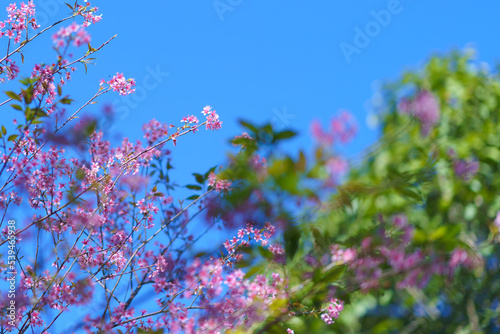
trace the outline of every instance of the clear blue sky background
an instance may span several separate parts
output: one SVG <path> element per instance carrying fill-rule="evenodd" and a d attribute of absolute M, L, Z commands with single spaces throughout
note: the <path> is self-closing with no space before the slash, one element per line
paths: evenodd
<path fill-rule="evenodd" d="M 309 124 L 315 117 L 325 122 L 341 108 L 351 110 L 356 116 L 360 125 L 359 137 L 345 150 L 350 157 L 377 139 L 377 132 L 367 126 L 366 102 L 374 98 L 374 82 L 395 79 L 406 68 L 415 68 L 434 53 L 445 53 L 455 48 L 463 48 L 470 43 L 478 49 L 481 60 L 493 63 L 499 55 L 497 36 L 500 31 L 500 3 L 496 1 L 471 2 L 467 1 L 439 2 L 428 0 L 396 0 L 398 13 L 391 15 L 390 22 L 370 39 L 370 43 L 347 61 L 340 47 L 341 43 L 355 44 L 356 26 L 363 30 L 374 20 L 371 11 L 379 12 L 391 6 L 391 0 L 339 1 L 325 0 L 303 1 L 222 0 L 192 1 L 175 0 L 163 1 L 92 1 L 99 7 L 104 19 L 91 29 L 92 45 L 96 47 L 113 35 L 118 34 L 117 38 L 98 54 L 97 66 L 90 66 L 86 76 L 81 69 L 67 90 L 81 103 L 98 89 L 98 81 L 119 71 L 138 81 L 138 95 L 129 99 L 110 94 L 101 100 L 115 103 L 118 113 L 114 133 L 140 138 L 142 124 L 153 118 L 177 125 L 182 116 L 190 114 L 200 115 L 201 108 L 208 103 L 218 111 L 224 123 L 221 132 L 202 132 L 182 139 L 174 152 L 174 164 L 184 171 L 175 175 L 182 181 L 186 172 L 203 171 L 224 160 L 224 154 L 229 148 L 226 140 L 242 131 L 236 120 L 244 118 L 257 122 L 272 122 L 279 127 L 289 126 L 299 131 L 301 135 L 292 146 L 310 147 Z M 39 0 L 37 9 L 40 23 L 48 23 L 48 19 L 62 17 L 70 11 L 61 0 Z M 154 89 L 152 79 L 144 84 L 150 69 L 163 73 Z M 49 62 L 55 52 L 45 47 L 31 52 L 38 57 L 43 53 Z"/>

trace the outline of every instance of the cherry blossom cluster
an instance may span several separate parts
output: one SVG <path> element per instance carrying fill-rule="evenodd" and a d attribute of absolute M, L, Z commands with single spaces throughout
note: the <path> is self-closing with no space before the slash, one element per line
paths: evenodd
<path fill-rule="evenodd" d="M 219 297 L 219 301 L 206 304 L 206 315 L 200 319 L 199 328 L 203 333 L 219 333 L 227 330 L 239 328 L 249 328 L 255 323 L 266 318 L 271 311 L 285 313 L 288 306 L 284 303 L 281 310 L 272 309 L 276 301 L 286 301 L 289 297 L 287 292 L 288 288 L 288 284 L 287 280 L 277 273 L 272 273 L 269 278 L 264 275 L 257 275 L 254 280 L 244 279 L 244 273 L 239 269 L 237 269 L 227 275 L 220 283 L 225 285 L 224 289 L 217 290 L 227 292 Z"/>
<path fill-rule="evenodd" d="M 153 144 L 168 134 L 169 126 L 153 120 L 144 126 L 146 147 L 140 141 L 131 142 L 126 138 L 119 144 L 113 146 L 102 131 L 95 131 L 78 143 L 81 155 L 64 148 L 75 143 L 61 140 L 60 125 L 72 131 L 83 132 L 81 124 L 73 124 L 76 114 L 67 119 L 62 119 L 63 113 L 53 113 L 63 86 L 75 70 L 65 56 L 65 49 L 53 64 L 36 64 L 32 71 L 29 89 L 24 90 L 20 96 L 48 114 L 56 124 L 38 122 L 24 126 L 14 123 L 15 130 L 10 140 L 4 142 L 0 168 L 4 190 L 0 192 L 0 206 L 5 210 L 12 206 L 27 207 L 34 214 L 17 231 L 19 240 L 39 235 L 41 239 L 53 241 L 53 247 L 46 247 L 37 251 L 31 267 L 22 261 L 20 287 L 21 293 L 16 297 L 18 317 L 13 328 L 4 314 L 0 314 L 0 327 L 22 333 L 31 330 L 48 332 L 53 319 L 50 309 L 67 312 L 81 305 L 89 306 L 95 298 L 107 295 L 95 292 L 106 284 L 110 290 L 115 282 L 121 288 L 110 293 L 104 317 L 87 317 L 86 331 L 93 332 L 97 330 L 114 333 L 118 327 L 129 329 L 140 327 L 146 329 L 165 327 L 175 332 L 195 332 L 202 326 L 209 326 L 210 322 L 199 322 L 187 317 L 190 307 L 178 301 L 179 292 L 188 285 L 184 284 L 186 261 L 181 255 L 197 240 L 185 228 L 192 218 L 187 209 L 175 204 L 174 197 L 167 194 L 175 187 L 166 177 L 152 180 L 141 173 L 154 165 L 153 161 L 161 166 L 163 157 L 160 144 Z M 146 310 L 137 311 L 127 300 L 128 296 L 119 292 L 129 274 L 144 277 L 133 286 L 144 295 L 153 290 L 165 293 L 159 309 L 166 305 L 163 316 L 148 316 Z M 88 43 L 90 39 L 84 28 L 102 18 L 96 15 L 97 8 L 86 2 L 84 6 L 77 5 L 76 13 L 86 18 L 82 26 L 75 23 L 60 29 L 53 37 L 56 48 L 63 48 L 72 43 L 77 46 Z M 218 274 L 221 264 L 216 260 L 209 264 L 199 266 L 193 276 L 202 283 L 194 285 L 193 295 L 203 307 L 211 303 L 210 296 L 221 296 L 223 278 Z M 100 82 L 110 87 L 100 89 L 93 99 L 111 90 L 123 95 L 133 92 L 134 81 L 119 73 L 110 80 Z M 22 30 L 20 15 L 35 15 L 31 0 L 29 5 L 22 5 L 19 10 L 13 5 L 8 7 L 10 27 L 4 23 L 2 28 Z M 175 142 L 178 136 L 195 131 L 199 122 L 196 116 L 186 116 L 183 125 L 170 138 Z M 222 123 L 214 109 L 207 112 L 207 129 L 219 129 Z M 8 57 L 2 69 L 10 79 L 16 77 L 20 69 Z M 152 229 L 156 235 L 166 231 L 167 246 L 157 243 L 152 246 L 151 235 L 145 232 Z M 261 298 L 259 283 L 247 281 L 252 293 L 245 298 Z M 228 190 L 230 182 L 219 181 L 213 185 L 220 190 Z M 281 280 L 265 282 L 269 293 Z M 41 256 L 53 259 L 46 265 L 38 260 Z M 3 234 L 0 243 L 5 243 L 7 234 Z M 0 266 L 4 268 L 5 262 L 0 259 Z M 153 188 L 148 182 L 157 182 Z"/>
<path fill-rule="evenodd" d="M 340 248 L 340 246 L 338 245 L 333 245 L 330 247 L 331 255 L 332 253 L 331 259 L 332 263 L 339 264 L 349 263 L 350 262 L 356 257 L 357 253 L 355 249 L 348 248 L 344 249 Z"/>
<path fill-rule="evenodd" d="M 452 254 L 452 258 L 448 261 L 442 256 L 431 249 L 410 248 L 409 246 L 415 229 L 409 224 L 407 218 L 403 215 L 397 215 L 392 218 L 392 224 L 394 231 L 390 233 L 386 230 L 381 231 L 381 240 L 377 240 L 373 237 L 367 237 L 362 241 L 360 250 L 354 259 L 350 256 L 349 266 L 353 272 L 363 292 L 380 286 L 383 280 L 384 268 L 388 265 L 398 277 L 396 287 L 402 289 L 409 287 L 415 287 L 422 289 L 427 285 L 433 275 L 445 276 L 447 275 L 451 277 L 457 267 L 462 266 L 469 268 L 473 268 L 479 264 L 477 259 L 469 255 L 465 250 L 455 249 Z"/>
<path fill-rule="evenodd" d="M 347 160 L 342 157 L 338 156 L 331 156 L 326 162 L 326 169 L 328 172 L 330 176 L 331 184 L 333 186 L 337 185 L 340 181 L 341 178 L 347 173 L 349 169 L 349 165 Z"/>
<path fill-rule="evenodd" d="M 466 181 L 470 180 L 472 178 L 476 175 L 479 170 L 479 165 L 478 161 L 470 159 L 466 160 L 458 160 L 454 161 L 453 166 L 455 174 L 460 178 Z"/>
<path fill-rule="evenodd" d="M 148 141 L 149 145 L 156 142 L 160 139 L 167 135 L 168 135 L 168 130 L 169 126 L 154 119 L 151 120 L 151 121 L 143 125 L 142 129 L 144 132 L 144 136 Z"/>
<path fill-rule="evenodd" d="M 31 74 L 31 78 L 36 78 L 37 80 L 35 84 L 34 94 L 34 98 L 39 98 L 41 101 L 45 96 L 45 103 L 48 105 L 53 105 L 55 101 L 57 95 L 55 82 L 55 70 L 54 66 L 47 65 L 43 66 L 44 65 L 35 64 Z M 54 109 L 49 109 L 48 115 L 52 113 Z"/>
<path fill-rule="evenodd" d="M 276 243 L 269 246 L 269 250 L 275 255 L 281 255 L 285 254 L 285 251 L 282 245 L 278 243 Z"/>
<path fill-rule="evenodd" d="M 17 63 L 8 57 L 6 60 L 5 58 L 5 65 L 0 65 L 0 74 L 6 74 L 6 77 L 0 77 L 0 82 L 3 83 L 7 81 L 5 80 L 12 80 L 16 78 L 20 71 L 19 67 L 15 64 Z"/>
<path fill-rule="evenodd" d="M 198 124 L 199 122 L 198 118 L 197 117 L 193 115 L 188 115 L 190 116 L 186 116 L 181 119 L 181 122 L 183 122 L 187 124 L 191 123 Z"/>
<path fill-rule="evenodd" d="M 340 313 L 344 308 L 344 301 L 334 298 L 332 298 L 328 306 L 325 310 L 322 311 L 326 312 L 321 315 L 321 319 L 328 325 L 330 325 L 334 323 L 334 319 L 338 319 Z"/>
<path fill-rule="evenodd" d="M 91 39 L 90 35 L 88 33 L 83 26 L 78 25 L 77 23 L 73 22 L 67 27 L 63 27 L 56 33 L 52 37 L 52 39 L 56 47 L 56 48 L 60 48 L 70 44 L 72 40 L 74 46 L 78 47 L 90 43 Z"/>
<path fill-rule="evenodd" d="M 209 106 L 205 106 L 202 111 L 202 113 L 206 118 L 206 129 L 213 130 L 219 130 L 222 126 L 222 121 L 219 120 L 219 115 Z"/>
<path fill-rule="evenodd" d="M 252 224 L 248 223 L 245 228 L 239 229 L 236 237 L 234 237 L 230 240 L 226 240 L 224 246 L 230 255 L 234 255 L 237 260 L 241 258 L 241 254 L 237 253 L 237 250 L 241 247 L 246 247 L 250 245 L 250 241 L 253 240 L 257 242 L 260 242 L 262 246 L 266 246 L 271 238 L 274 234 L 276 230 L 275 226 L 267 222 L 263 229 L 258 229 Z M 272 246 L 274 251 L 278 254 L 282 251 L 281 245 L 277 244 Z"/>
<path fill-rule="evenodd" d="M 64 60 L 50 65 L 35 64 L 31 73 L 31 78 L 36 80 L 34 84 L 33 98 L 39 101 L 40 105 L 46 108 L 47 115 L 51 115 L 56 109 L 58 92 L 57 85 L 64 86 L 71 78 L 71 73 L 77 70 L 75 67 L 66 67 L 68 61 Z M 56 76 L 59 72 L 59 80 L 56 82 Z"/>
<path fill-rule="evenodd" d="M 457 154 L 454 149 L 449 149 L 447 153 L 451 159 L 454 172 L 457 177 L 465 181 L 472 179 L 476 175 L 479 170 L 479 163 L 477 160 L 469 158 L 467 159 L 458 159 Z"/>
<path fill-rule="evenodd" d="M 20 43 L 23 35 L 30 25 L 32 29 L 36 29 L 40 26 L 36 23 L 35 14 L 35 6 L 32 0 L 29 0 L 27 4 L 22 2 L 19 9 L 15 3 L 11 4 L 7 7 L 8 19 L 0 23 L 0 37 L 6 36 L 10 38 L 8 39 L 13 39 L 15 43 Z"/>
<path fill-rule="evenodd" d="M 98 7 L 93 7 L 91 6 L 89 1 L 88 0 L 84 0 L 85 4 L 84 6 L 80 5 L 77 5 L 76 12 L 84 18 L 83 26 L 87 28 L 90 24 L 94 24 L 102 20 L 102 14 L 98 15 L 96 15 L 97 11 L 98 11 Z"/>
<path fill-rule="evenodd" d="M 108 84 L 110 88 L 114 91 L 119 93 L 119 95 L 128 95 L 134 92 L 135 92 L 134 85 L 135 87 L 135 81 L 133 78 L 125 79 L 124 75 L 121 73 L 117 73 L 117 74 L 113 76 L 111 80 L 107 81 L 106 82 L 103 78 L 100 83 L 101 88 L 104 84 Z"/>
<path fill-rule="evenodd" d="M 231 182 L 227 180 L 219 179 L 218 178 L 214 172 L 209 173 L 208 181 L 208 185 L 215 188 L 217 192 L 224 192 L 229 190 L 232 183 Z"/>
<path fill-rule="evenodd" d="M 346 143 L 350 141 L 355 135 L 357 131 L 357 124 L 354 117 L 350 112 L 343 110 L 340 114 L 332 118 L 330 122 L 330 126 L 328 131 L 324 131 L 321 123 L 316 120 L 311 123 L 311 132 L 314 139 L 320 144 L 326 146 L 331 146 L 338 140 L 342 143 Z"/>
<path fill-rule="evenodd" d="M 259 170 L 264 169 L 267 167 L 267 161 L 265 157 L 261 157 L 257 154 L 254 154 L 251 158 L 250 163 L 251 165 L 255 170 Z"/>
<path fill-rule="evenodd" d="M 420 90 L 413 99 L 403 99 L 399 105 L 399 110 L 403 113 L 412 115 L 420 121 L 421 125 L 421 132 L 423 136 L 427 136 L 432 128 L 436 125 L 440 118 L 440 107 L 437 99 L 429 90 Z"/>

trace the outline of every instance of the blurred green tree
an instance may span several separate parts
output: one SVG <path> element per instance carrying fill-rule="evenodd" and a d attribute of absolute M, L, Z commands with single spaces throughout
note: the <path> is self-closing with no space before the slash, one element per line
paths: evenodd
<path fill-rule="evenodd" d="M 347 162 L 331 150 L 335 141 L 344 142 L 350 138 L 349 117 L 343 114 L 332 120 L 330 132 L 321 130 L 321 124 L 313 124 L 312 130 L 318 144 L 312 152 L 285 153 L 277 149 L 279 143 L 296 135 L 293 131 L 274 132 L 271 125 L 258 126 L 242 121 L 249 134 L 232 141 L 242 149 L 231 157 L 230 167 L 220 173 L 218 177 L 235 181 L 233 190 L 208 210 L 210 217 L 216 217 L 228 224 L 271 221 L 280 226 L 285 253 L 276 255 L 261 247 L 247 250 L 243 261 L 235 264 L 247 272 L 247 277 L 279 271 L 289 280 L 288 309 L 270 315 L 258 326 L 250 328 L 251 333 L 283 333 L 288 328 L 300 333 L 500 333 L 500 253 L 499 238 L 500 218 L 495 220 L 500 207 L 500 76 L 475 60 L 472 50 L 430 59 L 423 69 L 405 74 L 396 82 L 385 85 L 380 91 L 385 101 L 378 112 L 382 131 L 381 139 L 358 161 L 351 161 L 349 171 L 342 177 Z M 326 302 L 332 298 L 345 301 L 345 307 L 334 324 L 325 327 Z M 267 156 L 267 166 L 263 168 L 257 153 Z"/>

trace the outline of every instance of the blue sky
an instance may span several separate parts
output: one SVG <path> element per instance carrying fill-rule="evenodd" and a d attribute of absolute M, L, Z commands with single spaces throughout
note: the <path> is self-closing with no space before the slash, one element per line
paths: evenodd
<path fill-rule="evenodd" d="M 139 138 L 141 125 L 152 118 L 177 125 L 182 116 L 189 114 L 200 115 L 201 108 L 208 104 L 216 108 L 224 123 L 220 132 L 202 132 L 182 139 L 174 152 L 174 164 L 183 171 L 177 175 L 182 181 L 186 172 L 203 171 L 224 160 L 228 139 L 242 131 L 237 122 L 241 117 L 257 122 L 272 122 L 279 128 L 292 127 L 302 134 L 290 147 L 310 147 L 309 124 L 315 117 L 325 122 L 340 109 L 350 109 L 356 116 L 360 125 L 359 137 L 343 151 L 351 157 L 377 139 L 377 132 L 366 125 L 366 102 L 376 98 L 374 82 L 395 79 L 404 69 L 417 67 L 432 54 L 472 45 L 478 49 L 480 59 L 492 63 L 498 56 L 497 41 L 493 38 L 500 30 L 500 21 L 496 19 L 500 3 L 493 1 L 473 2 L 457 1 L 452 3 L 418 0 L 346 1 L 319 0 L 311 1 L 213 0 L 196 2 L 176 0 L 162 1 L 128 1 L 93 1 L 103 15 L 103 21 L 90 28 L 94 48 L 116 33 L 118 37 L 99 53 L 96 66 L 90 66 L 86 76 L 81 69 L 67 90 L 81 103 L 97 90 L 99 80 L 120 72 L 138 81 L 138 95 L 126 98 L 110 94 L 100 101 L 114 103 L 118 113 L 113 133 Z M 50 19 L 63 17 L 68 11 L 62 0 L 39 0 L 37 9 L 40 23 L 48 23 Z M 48 61 L 54 58 L 54 52 L 45 46 L 37 49 L 36 56 L 44 55 Z M 355 46 L 358 50 L 347 57 L 341 46 Z M 364 41 L 356 38 L 357 30 L 367 34 Z M 375 20 L 377 15 L 382 17 L 382 25 Z"/>

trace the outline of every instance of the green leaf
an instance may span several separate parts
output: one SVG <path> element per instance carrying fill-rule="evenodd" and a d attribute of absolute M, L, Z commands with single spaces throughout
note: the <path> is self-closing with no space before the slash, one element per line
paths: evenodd
<path fill-rule="evenodd" d="M 30 105 L 33 99 L 33 87 L 30 86 L 25 90 L 22 91 L 25 104 Z"/>
<path fill-rule="evenodd" d="M 316 245 L 321 248 L 325 248 L 328 246 L 325 238 L 318 228 L 314 227 L 312 228 L 312 232 L 314 239 Z"/>
<path fill-rule="evenodd" d="M 197 185 L 186 185 L 185 187 L 192 190 L 202 190 L 202 187 Z"/>
<path fill-rule="evenodd" d="M 410 189 L 406 188 L 401 188 L 403 189 L 399 189 L 398 191 L 405 196 L 413 199 L 419 201 L 421 201 L 421 196 L 416 192 Z"/>
<path fill-rule="evenodd" d="M 262 268 L 261 268 L 257 266 L 253 266 L 245 275 L 245 277 L 246 279 L 251 277 L 262 272 L 263 271 Z"/>
<path fill-rule="evenodd" d="M 7 96 L 14 100 L 21 101 L 22 101 L 22 99 L 19 95 L 12 91 L 7 91 L 5 92 Z"/>
<path fill-rule="evenodd" d="M 338 281 L 341 276 L 343 275 L 346 270 L 346 265 L 341 265 L 343 266 L 336 266 L 324 273 L 321 279 L 322 282 L 330 283 Z"/>
<path fill-rule="evenodd" d="M 36 109 L 32 109 L 33 112 L 36 117 L 48 117 L 48 115 L 44 110 L 39 108 L 34 108 Z"/>
<path fill-rule="evenodd" d="M 17 110 L 22 111 L 23 109 L 20 105 L 16 104 L 11 104 L 12 107 Z"/>
<path fill-rule="evenodd" d="M 65 97 L 66 98 L 62 98 L 60 101 L 60 103 L 69 105 L 70 104 L 75 100 Z"/>
<path fill-rule="evenodd" d="M 275 135 L 274 137 L 274 141 L 275 141 L 283 139 L 291 138 L 297 135 L 298 134 L 294 131 L 289 130 L 285 130 L 285 131 L 280 132 Z"/>
<path fill-rule="evenodd" d="M 189 197 L 188 196 L 187 200 L 195 200 L 199 198 L 201 196 L 199 195 L 193 195 Z"/>
<path fill-rule="evenodd" d="M 250 262 L 249 261 L 241 260 L 237 262 L 236 261 L 235 267 L 240 269 L 245 268 L 250 266 Z"/>
<path fill-rule="evenodd" d="M 258 133 L 258 131 L 256 127 L 250 123 L 246 121 L 242 120 L 240 120 L 239 123 L 244 127 L 256 133 Z"/>
<path fill-rule="evenodd" d="M 204 179 L 203 175 L 196 173 L 191 174 L 195 177 L 196 182 L 201 183 L 199 184 L 203 184 L 205 180 L 205 177 Z"/>
<path fill-rule="evenodd" d="M 17 134 L 12 134 L 14 135 L 10 135 L 7 139 L 8 141 L 12 141 L 16 140 L 18 136 Z"/>
<path fill-rule="evenodd" d="M 284 240 L 285 252 L 287 256 L 289 259 L 293 259 L 297 251 L 299 246 L 299 242 L 301 235 L 300 231 L 295 225 L 291 225 L 285 230 L 284 235 Z"/>
<path fill-rule="evenodd" d="M 267 249 L 263 247 L 259 247 L 258 250 L 262 257 L 266 259 L 267 260 L 272 261 L 274 258 L 274 256 L 272 252 Z"/>

